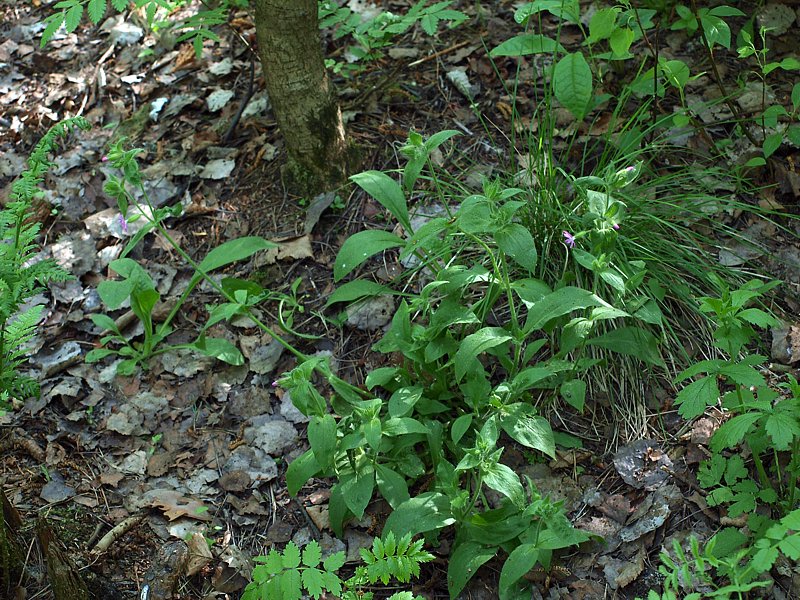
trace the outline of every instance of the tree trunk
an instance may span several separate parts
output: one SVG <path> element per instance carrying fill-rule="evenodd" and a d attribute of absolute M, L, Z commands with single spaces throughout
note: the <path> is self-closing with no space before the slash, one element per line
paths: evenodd
<path fill-rule="evenodd" d="M 336 95 L 325 68 L 318 23 L 317 0 L 255 0 L 255 20 L 260 57 L 265 75 L 267 89 L 276 119 L 284 137 L 289 159 L 289 172 L 304 194 L 330 190 L 346 179 L 348 168 L 348 150 L 341 113 Z"/>

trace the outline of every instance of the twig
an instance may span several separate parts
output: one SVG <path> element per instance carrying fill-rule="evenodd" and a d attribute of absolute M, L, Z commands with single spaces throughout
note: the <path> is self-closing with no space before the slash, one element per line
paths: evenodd
<path fill-rule="evenodd" d="M 228 129 L 222 138 L 222 143 L 227 143 L 235 130 L 245 109 L 253 95 L 254 91 L 254 73 L 255 65 L 253 52 L 249 53 L 250 61 L 249 79 L 247 91 L 242 99 L 239 109 L 233 118 Z"/>
<path fill-rule="evenodd" d="M 450 47 L 425 57 L 417 60 L 408 64 L 409 67 L 411 67 L 419 65 L 444 55 L 469 44 L 472 40 L 465 40 L 467 41 L 460 42 Z"/>
<path fill-rule="evenodd" d="M 140 523 L 144 518 L 144 514 L 137 514 L 123 520 L 106 533 L 97 543 L 91 551 L 90 554 L 96 557 L 106 551 L 110 546 L 113 543 L 134 527 Z"/>

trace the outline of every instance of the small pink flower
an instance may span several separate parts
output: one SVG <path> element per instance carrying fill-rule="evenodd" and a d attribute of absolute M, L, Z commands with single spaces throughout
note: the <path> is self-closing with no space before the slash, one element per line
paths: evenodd
<path fill-rule="evenodd" d="M 613 227 L 614 230 L 618 230 L 620 229 L 620 225 L 618 224 L 614 224 Z"/>
<path fill-rule="evenodd" d="M 107 155 L 105 155 L 101 158 L 101 162 L 108 162 L 109 159 Z"/>
<path fill-rule="evenodd" d="M 271 387 L 276 388 L 279 386 L 279 382 L 276 380 L 271 383 Z"/>
<path fill-rule="evenodd" d="M 121 229 L 123 233 L 127 234 L 128 232 L 128 226 L 127 222 L 125 218 L 122 214 L 118 214 L 118 222 Z"/>
<path fill-rule="evenodd" d="M 567 231 L 563 231 L 562 233 L 566 244 L 568 247 L 573 248 L 575 247 L 575 239 L 573 235 Z"/>

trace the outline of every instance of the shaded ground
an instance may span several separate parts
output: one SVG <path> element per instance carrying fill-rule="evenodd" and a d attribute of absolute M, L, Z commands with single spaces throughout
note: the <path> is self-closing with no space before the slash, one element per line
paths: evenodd
<path fill-rule="evenodd" d="M 111 363 L 85 365 L 81 357 L 97 343 L 98 332 L 87 316 L 100 308 L 95 289 L 127 238 L 112 201 L 103 194 L 105 145 L 115 128 L 144 150 L 148 193 L 158 205 L 183 202 L 185 215 L 168 223 L 174 236 L 192 256 L 201 257 L 217 244 L 242 235 L 261 235 L 283 243 L 282 253 L 230 269 L 275 291 L 275 299 L 261 307 L 263 320 L 277 330 L 291 328 L 315 339 L 288 336 L 303 352 L 331 354 L 341 374 L 357 383 L 384 358 L 369 351 L 382 326 L 334 325 L 337 314 L 323 306 L 334 286 L 331 273 L 334 254 L 349 233 L 388 222 L 381 206 L 355 189 L 346 188 L 317 219 L 307 220 L 309 199 L 291 196 L 281 181 L 282 146 L 256 66 L 255 97 L 229 141 L 221 140 L 249 84 L 249 52 L 228 29 L 220 29 L 224 43 L 207 47 L 198 61 L 190 49 L 144 34 L 144 44 L 154 54 L 141 57 L 140 29 L 112 20 L 95 29 L 86 25 L 38 50 L 39 22 L 50 8 L 3 1 L 0 52 L 0 184 L 7 187 L 23 168 L 27 153 L 53 121 L 80 112 L 96 126 L 66 144 L 47 183 L 48 194 L 41 207 L 46 249 L 78 278 L 52 289 L 48 318 L 36 342 L 32 362 L 43 371 L 43 394 L 3 418 L 2 489 L 21 517 L 19 536 L 28 543 L 37 517 L 46 516 L 67 556 L 79 566 L 95 598 L 138 598 L 143 587 L 168 574 L 179 598 L 237 598 L 247 579 L 250 557 L 289 540 L 318 539 L 325 550 L 347 549 L 351 557 L 379 531 L 386 511 L 376 502 L 367 521 L 351 528 L 343 542 L 326 531 L 326 482 L 318 481 L 290 499 L 282 478 L 286 464 L 304 450 L 304 418 L 272 381 L 295 363 L 276 343 L 245 320 L 215 331 L 238 343 L 249 362 L 237 368 L 175 352 L 160 356 L 138 377 L 114 377 Z M 530 456 L 511 452 L 510 464 L 533 478 L 540 490 L 561 498 L 576 523 L 608 539 L 561 558 L 552 572 L 530 573 L 538 598 L 632 598 L 658 587 L 658 552 L 672 537 L 711 532 L 721 517 L 706 507 L 692 475 L 715 423 L 713 414 L 689 427 L 671 409 L 671 389 L 653 390 L 634 427 L 617 426 L 599 397 L 591 416 L 554 414 L 584 438 L 585 449 L 564 451 L 551 464 L 531 464 Z M 354 79 L 338 81 L 351 135 L 364 151 L 364 169 L 391 169 L 404 164 L 397 151 L 411 129 L 428 134 L 445 129 L 461 129 L 456 148 L 433 160 L 474 186 L 482 176 L 524 168 L 525 152 L 508 144 L 512 100 L 502 86 L 516 74 L 517 60 L 501 60 L 493 67 L 484 51 L 518 32 L 510 2 L 496 2 L 479 18 L 472 2 L 460 7 L 474 17 L 469 23 L 434 40 L 417 33 L 400 39 L 387 56 Z M 797 291 L 800 278 L 797 238 L 740 215 L 722 215 L 754 237 L 753 259 L 773 255 L 768 267 Z M 177 298 L 192 274 L 164 242 L 150 235 L 134 254 L 151 273 L 163 297 Z M 800 188 L 796 149 L 784 150 L 756 176 L 769 186 L 756 201 L 796 209 Z M 214 295 L 202 286 L 181 312 L 176 340 L 191 340 Z M 538 61 L 521 60 L 522 82 L 515 105 L 523 120 L 534 114 Z M 446 598 L 446 541 L 416 591 L 431 598 Z M 52 597 L 41 575 L 44 562 L 38 545 L 32 544 L 26 561 L 28 597 Z M 697 44 L 665 31 L 666 51 L 695 64 L 704 61 Z M 490 563 L 464 594 L 464 598 L 493 598 L 498 564 Z M 462 68 L 474 90 L 483 124 L 447 74 Z M 132 516 L 139 517 L 104 552 L 92 552 L 102 535 Z M 393 279 L 403 268 L 391 254 L 370 266 L 379 280 Z M 670 480 L 655 492 L 619 475 L 630 471 Z M 781 581 L 774 597 L 800 597 L 796 572 Z M 232 21 L 237 32 L 252 40 L 253 25 L 243 12 Z M 796 48 L 791 34 L 774 39 L 776 56 Z M 715 93 L 707 77 L 691 90 L 698 98 Z M 740 65 L 725 62 L 727 80 L 734 82 Z M 707 143 L 698 133 L 686 144 L 701 151 Z M 786 95 L 792 85 L 778 77 L 775 93 Z M 729 130 L 709 124 L 708 132 L 724 140 Z M 154 120 L 149 113 L 161 97 L 167 100 Z M 788 297 L 787 309 L 797 315 L 798 298 Z M 561 125 L 566 131 L 576 126 L 565 113 Z M 226 103 L 212 93 L 234 92 Z M 328 41 L 330 53 L 341 52 L 338 42 Z M 654 528 L 646 525 L 657 515 L 666 515 Z M 564 44 L 579 38 L 565 29 Z M 609 74 L 609 88 L 620 84 Z M 659 108 L 669 112 L 670 97 Z"/>

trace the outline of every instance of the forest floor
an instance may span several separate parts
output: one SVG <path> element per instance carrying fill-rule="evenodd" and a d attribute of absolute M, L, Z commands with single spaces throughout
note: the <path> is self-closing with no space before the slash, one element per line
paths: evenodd
<path fill-rule="evenodd" d="M 283 145 L 265 94 L 260 67 L 256 62 L 253 98 L 230 139 L 222 139 L 248 88 L 251 59 L 239 36 L 254 41 L 253 21 L 243 12 L 235 17 L 232 29 L 220 28 L 221 44 L 207 43 L 199 60 L 189 45 L 166 46 L 134 19 L 109 18 L 99 28 L 85 24 L 39 49 L 41 22 L 53 10 L 50 3 L 2 1 L 0 12 L 0 202 L 24 167 L 27 155 L 49 126 L 68 115 L 83 114 L 95 127 L 72 137 L 55 160 L 41 207 L 45 253 L 62 263 L 77 279 L 49 287 L 47 318 L 31 352 L 31 363 L 41 372 L 42 394 L 0 417 L 0 479 L 4 493 L 21 518 L 18 535 L 28 543 L 27 573 L 16 598 L 50 598 L 41 548 L 32 541 L 37 517 L 45 518 L 68 557 L 79 567 L 94 598 L 139 598 L 146 583 L 152 600 L 164 597 L 154 582 L 165 578 L 178 599 L 239 598 L 255 556 L 294 539 L 299 545 L 316 538 L 325 551 L 346 550 L 351 558 L 382 529 L 379 503 L 339 541 L 327 527 L 328 481 L 318 480 L 290 498 L 283 477 L 287 464 L 305 450 L 305 419 L 272 381 L 295 365 L 295 358 L 244 319 L 216 329 L 236 342 L 249 361 L 236 368 L 185 353 L 163 353 L 135 377 L 115 377 L 111 361 L 89 366 L 82 358 L 100 339 L 89 315 L 99 309 L 97 285 L 111 275 L 107 268 L 133 231 L 124 232 L 115 203 L 104 194 L 107 142 L 121 132 L 145 152 L 140 157 L 149 195 L 158 206 L 183 203 L 184 215 L 166 222 L 173 236 L 190 255 L 200 258 L 220 243 L 245 235 L 260 235 L 280 243 L 281 249 L 230 270 L 275 290 L 275 301 L 260 308 L 264 320 L 280 331 L 279 311 L 294 306 L 293 329 L 316 339 L 288 338 L 304 352 L 331 355 L 340 375 L 357 384 L 386 358 L 371 351 L 392 311 L 361 330 L 324 305 L 333 288 L 333 258 L 348 234 L 388 223 L 382 207 L 354 186 L 343 187 L 317 211 L 313 199 L 293 196 L 282 181 Z M 552 572 L 532 573 L 534 597 L 571 599 L 634 598 L 659 587 L 659 552 L 691 532 L 706 537 L 719 524 L 720 514 L 707 506 L 694 478 L 710 432 L 718 425 L 711 416 L 686 424 L 671 406 L 675 391 L 666 383 L 646 392 L 638 425 L 620 424 L 606 397 L 591 399 L 587 415 L 572 415 L 571 432 L 582 435 L 584 448 L 561 451 L 555 461 L 533 464 L 519 451 L 515 460 L 541 491 L 561 500 L 574 523 L 606 539 L 562 556 Z M 336 77 L 351 139 L 363 150 L 363 169 L 393 170 L 405 164 L 399 150 L 411 130 L 427 135 L 450 128 L 465 133 L 433 161 L 477 190 L 481 178 L 524 169 L 529 150 L 510 143 L 512 104 L 530 128 L 542 62 L 528 58 L 490 60 L 487 51 L 519 32 L 512 2 L 457 3 L 472 19 L 431 39 L 418 30 L 397 39 L 386 55 L 349 79 Z M 800 243 L 794 238 L 745 213 L 715 216 L 748 233 L 757 249 L 741 259 L 797 288 L 800 283 Z M 753 176 L 765 187 L 750 201 L 796 213 L 800 196 L 799 151 L 785 148 Z M 150 234 L 132 255 L 151 273 L 164 299 L 177 299 L 192 273 L 163 240 Z M 214 295 L 202 286 L 183 307 L 174 340 L 192 340 Z M 707 64 L 701 46 L 682 33 L 661 31 L 663 52 L 694 65 Z M 413 591 L 429 598 L 447 598 L 446 554 L 439 554 Z M 496 598 L 497 565 L 490 561 L 463 593 L 463 598 Z M 585 140 L 605 134 L 603 114 L 585 127 L 564 113 L 561 123 L 564 145 L 577 126 Z M 629 481 L 665 464 L 669 484 L 652 492 Z M 800 573 L 788 571 L 775 587 L 774 598 L 800 598 Z M 742 64 L 719 52 L 724 81 L 732 89 L 745 74 Z M 771 39 L 776 57 L 797 51 L 796 27 Z M 377 279 L 389 280 L 404 268 L 389 252 L 382 264 L 372 263 Z M 707 75 L 691 85 L 690 94 L 699 99 L 719 93 Z M 114 525 L 129 525 L 104 552 L 95 545 Z M 777 98 L 788 98 L 792 78 L 780 74 L 773 87 Z M 702 134 L 686 135 L 690 154 L 707 150 Z M 799 299 L 785 298 L 788 321 L 797 324 Z M 463 76 L 472 87 L 475 105 L 453 84 Z M 565 26 L 560 41 L 568 46 L 579 41 L 578 33 Z M 329 55 L 342 56 L 341 42 L 327 39 Z M 731 129 L 709 126 L 712 137 L 726 139 Z M 517 75 L 521 84 L 513 99 L 505 85 Z M 622 83 L 610 72 L 606 82 L 611 92 Z M 671 112 L 669 94 L 657 110 Z M 400 13 L 407 2 L 389 2 Z"/>

